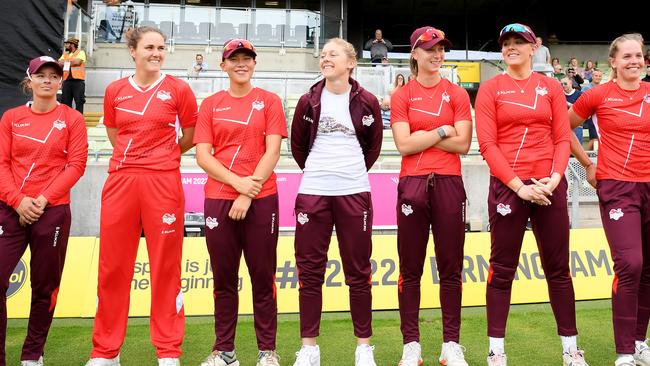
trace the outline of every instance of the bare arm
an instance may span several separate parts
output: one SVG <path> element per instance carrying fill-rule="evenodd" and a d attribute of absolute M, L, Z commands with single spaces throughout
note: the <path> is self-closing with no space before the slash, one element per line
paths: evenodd
<path fill-rule="evenodd" d="M 596 166 L 589 157 L 585 151 L 582 145 L 574 134 L 570 134 L 573 136 L 571 142 L 571 152 L 580 163 L 585 169 L 587 174 L 587 181 L 596 189 L 596 180 L 595 176 L 596 170 Z M 569 112 L 569 118 L 570 124 L 572 129 L 582 124 L 585 120 L 574 112 L 572 107 Z"/>
<path fill-rule="evenodd" d="M 193 139 L 195 127 L 191 127 L 189 128 L 183 128 L 182 131 L 182 136 L 179 141 L 179 144 L 181 149 L 181 153 L 184 153 L 189 150 L 194 146 Z"/>
<path fill-rule="evenodd" d="M 208 143 L 199 143 L 196 145 L 197 157 L 197 163 L 208 175 L 210 177 L 218 181 L 231 186 L 241 194 L 253 198 L 260 192 L 261 188 L 260 177 L 251 176 L 249 177 L 240 177 L 221 164 L 212 154 L 212 144 Z"/>
<path fill-rule="evenodd" d="M 106 127 L 106 130 L 108 138 L 112 146 L 114 147 L 116 146 L 117 132 L 117 128 L 114 128 Z"/>

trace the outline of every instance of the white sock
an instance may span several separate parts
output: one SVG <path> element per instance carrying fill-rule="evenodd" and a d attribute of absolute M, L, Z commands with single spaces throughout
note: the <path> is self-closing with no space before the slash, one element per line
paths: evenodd
<path fill-rule="evenodd" d="M 634 361 L 634 359 L 633 355 L 629 354 L 617 354 L 618 358 L 617 357 L 617 361 L 621 359 L 625 359 L 625 361 Z"/>
<path fill-rule="evenodd" d="M 490 351 L 494 353 L 494 354 L 505 353 L 504 348 L 504 338 L 499 338 L 489 337 L 489 347 Z"/>
<path fill-rule="evenodd" d="M 561 336 L 561 341 L 563 349 L 563 353 L 567 353 L 567 354 L 573 351 L 577 350 L 577 336 Z"/>
<path fill-rule="evenodd" d="M 358 344 L 357 347 L 358 348 L 370 347 L 370 345 L 368 344 Z"/>
<path fill-rule="evenodd" d="M 314 350 L 318 348 L 318 345 L 302 345 L 303 348 L 310 350 Z"/>

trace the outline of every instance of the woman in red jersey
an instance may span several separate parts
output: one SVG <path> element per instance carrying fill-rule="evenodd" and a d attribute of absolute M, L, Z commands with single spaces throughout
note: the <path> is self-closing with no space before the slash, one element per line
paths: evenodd
<path fill-rule="evenodd" d="M 71 222 L 70 204 L 70 190 L 84 173 L 87 157 L 87 138 L 84 117 L 78 112 L 65 105 L 57 103 L 57 91 L 61 88 L 63 71 L 57 61 L 47 55 L 31 59 L 27 71 L 27 77 L 23 83 L 25 90 L 31 92 L 32 102 L 6 111 L 0 121 L 0 218 L 0 329 L 0 366 L 5 366 L 5 343 L 7 319 L 6 297 L 10 276 L 29 244 L 31 254 L 31 279 L 32 297 L 28 330 L 21 357 L 22 365 L 31 366 L 43 365 L 43 352 L 56 304 L 65 258 Z"/>
<path fill-rule="evenodd" d="M 440 281 L 440 296 L 443 325 L 443 341 L 440 358 L 441 363 L 451 366 L 467 366 L 460 343 L 461 277 L 465 231 L 465 208 L 466 196 L 461 175 L 460 155 L 468 152 L 471 141 L 472 127 L 469 96 L 465 90 L 442 77 L 440 69 L 444 61 L 444 50 L 452 45 L 441 30 L 428 26 L 415 29 L 410 38 L 411 50 L 410 66 L 415 79 L 394 94 L 391 103 L 392 110 L 391 125 L 396 145 L 402 156 L 397 207 L 398 241 L 398 251 L 400 259 L 400 279 L 398 289 L 403 347 L 400 366 L 417 366 L 422 363 L 419 326 L 420 284 L 425 260 L 430 228 L 434 239 L 436 258 Z"/>
<path fill-rule="evenodd" d="M 214 278 L 215 326 L 216 340 L 212 352 L 200 366 L 238 366 L 234 344 L 238 310 L 238 286 L 240 257 L 243 253 L 251 279 L 258 350 L 257 366 L 279 366 L 279 358 L 276 353 L 277 305 L 275 286 L 276 256 L 279 222 L 276 176 L 273 171 L 279 159 L 282 139 L 287 137 L 286 121 L 280 99 L 276 94 L 254 87 L 251 82 L 256 64 L 256 50 L 247 39 L 231 39 L 224 44 L 221 67 L 229 76 L 229 87 L 205 99 L 201 106 L 194 140 L 197 145 L 197 163 L 208 173 L 209 179 L 205 188 L 206 239 Z"/>
<path fill-rule="evenodd" d="M 615 275 L 612 290 L 613 327 L 617 356 L 616 366 L 650 366 L 650 349 L 645 342 L 650 314 L 650 131 L 650 83 L 640 81 L 643 70 L 643 37 L 639 34 L 624 34 L 613 41 L 610 47 L 609 57 L 612 73 L 610 81 L 593 87 L 581 96 L 569 111 L 571 126 L 577 126 L 592 115 L 599 128 L 600 141 L 597 169 L 575 139 L 572 151 L 587 170 L 587 177 L 592 184 L 596 180 L 603 227 L 608 240 L 614 265 Z"/>
<path fill-rule="evenodd" d="M 355 354 L 355 366 L 376 366 L 370 339 L 372 332 L 371 256 L 372 246 L 372 205 L 368 172 L 380 154 L 383 129 L 378 99 L 350 77 L 356 65 L 356 52 L 350 43 L 340 38 L 332 38 L 325 43 L 320 56 L 320 69 L 324 79 L 313 85 L 308 92 L 299 99 L 293 119 L 291 140 L 292 154 L 303 174 L 295 204 L 296 220 L 295 254 L 300 284 L 299 297 L 302 346 L 293 366 L 320 366 L 320 350 L 316 340 L 319 335 L 322 304 L 322 289 L 327 262 L 327 256 L 333 228 L 335 226 L 346 283 L 349 287 L 350 311 L 357 343 Z"/>
<path fill-rule="evenodd" d="M 562 88 L 556 80 L 532 72 L 531 57 L 535 50 L 536 34 L 527 26 L 515 22 L 503 28 L 499 38 L 507 71 L 480 85 L 476 103 L 476 129 L 481 152 L 489 167 L 491 176 L 488 199 L 488 208 L 491 231 L 491 255 L 486 297 L 489 344 L 488 366 L 506 366 L 504 341 L 512 284 L 517 268 L 523 238 L 529 218 L 536 238 L 549 290 L 549 296 L 563 348 L 563 365 L 586 366 L 583 352 L 577 348 L 574 292 L 569 269 L 569 224 L 566 195 L 567 183 L 563 175 L 568 163 L 571 137 L 565 99 Z"/>
<path fill-rule="evenodd" d="M 104 101 L 104 121 L 109 139 L 114 148 L 109 164 L 109 175 L 102 192 L 98 292 L 98 304 L 93 331 L 93 349 L 87 366 L 116 366 L 120 364 L 119 354 L 126 330 L 129 307 L 130 286 L 141 232 L 145 234 L 151 271 L 151 337 L 160 366 L 178 366 L 184 332 L 184 312 L 180 278 L 184 223 L 184 199 L 179 170 L 181 153 L 191 148 L 197 113 L 196 100 L 188 84 L 160 71 L 165 58 L 165 36 L 155 27 L 137 27 L 126 33 L 128 49 L 135 63 L 135 74 L 112 82 L 106 89 Z"/>

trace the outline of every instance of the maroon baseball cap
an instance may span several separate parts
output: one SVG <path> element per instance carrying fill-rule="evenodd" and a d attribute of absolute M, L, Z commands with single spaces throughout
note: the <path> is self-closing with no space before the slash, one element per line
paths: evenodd
<path fill-rule="evenodd" d="M 501 45 L 506 38 L 513 35 L 521 38 L 530 43 L 536 44 L 536 36 L 532 29 L 528 26 L 520 23 L 513 23 L 505 26 L 501 31 L 497 42 Z"/>
<path fill-rule="evenodd" d="M 440 30 L 430 26 L 425 26 L 415 30 L 410 36 L 410 40 L 411 50 L 415 50 L 415 47 L 419 47 L 425 49 L 429 49 L 436 45 L 440 43 L 448 47 L 453 47 L 452 43 L 447 39 L 445 37 L 445 33 Z"/>
<path fill-rule="evenodd" d="M 223 47 L 222 61 L 229 57 L 236 52 L 241 51 L 245 52 L 249 54 L 254 57 L 257 56 L 255 48 L 252 43 L 248 40 L 244 39 L 235 38 L 229 40 L 225 42 Z"/>
<path fill-rule="evenodd" d="M 63 69 L 61 65 L 53 58 L 49 56 L 40 56 L 31 60 L 28 67 L 27 72 L 28 76 L 35 73 L 39 71 L 38 70 L 44 66 L 53 66 L 59 75 L 63 75 Z"/>

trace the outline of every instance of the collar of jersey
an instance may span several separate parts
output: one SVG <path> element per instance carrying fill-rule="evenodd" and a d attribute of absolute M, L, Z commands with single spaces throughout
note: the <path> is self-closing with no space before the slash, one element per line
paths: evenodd
<path fill-rule="evenodd" d="M 129 76 L 128 79 L 129 82 L 133 88 L 140 92 L 145 92 L 149 91 L 154 88 L 163 81 L 166 76 L 166 74 L 165 73 L 161 73 L 161 75 L 158 80 L 157 80 L 146 89 L 144 90 L 138 86 L 136 82 L 134 80 L 134 75 Z"/>

